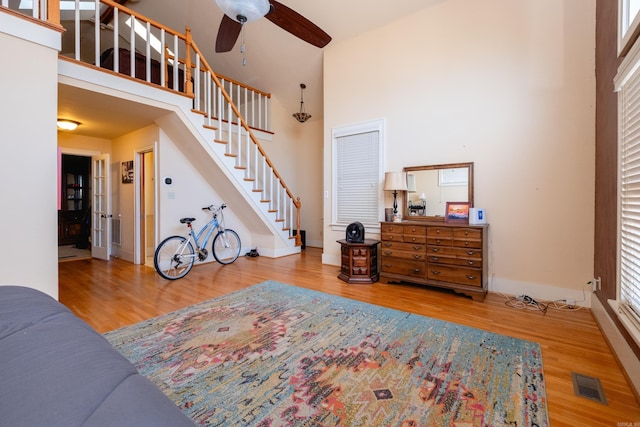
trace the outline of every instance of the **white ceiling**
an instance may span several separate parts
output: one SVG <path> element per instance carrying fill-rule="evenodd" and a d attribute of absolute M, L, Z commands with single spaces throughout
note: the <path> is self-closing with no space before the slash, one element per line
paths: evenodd
<path fill-rule="evenodd" d="M 322 62 L 323 50 L 303 42 L 266 19 L 262 19 L 245 25 L 245 66 L 237 43 L 233 50 L 227 53 L 215 53 L 214 49 L 216 36 L 222 13 L 214 0 L 130 0 L 126 6 L 178 32 L 184 32 L 187 26 L 191 28 L 193 39 L 216 72 L 273 94 L 283 106 L 293 113 L 299 109 L 300 95 L 300 82 L 307 85 L 304 96 L 306 111 L 312 114 L 314 120 L 322 118 Z M 309 19 L 330 35 L 333 40 L 325 49 L 330 49 L 332 45 L 393 21 L 444 0 L 402 0 L 373 2 L 369 0 L 278 0 Z M 96 111 L 101 104 L 94 101 L 79 101 L 80 93 L 62 85 L 59 95 L 59 111 L 73 115 L 73 109 L 78 113 L 75 103 L 82 106 L 84 115 L 89 115 L 88 106 L 96 113 L 81 120 L 123 120 L 128 126 L 118 128 L 117 131 L 136 125 L 135 118 L 119 109 L 109 108 L 102 111 Z M 154 111 L 146 111 L 141 118 L 142 125 L 152 116 Z M 102 130 L 110 129 L 110 134 L 101 137 L 112 137 L 115 130 L 112 125 Z M 117 111 L 121 112 L 118 117 L 109 114 Z"/>

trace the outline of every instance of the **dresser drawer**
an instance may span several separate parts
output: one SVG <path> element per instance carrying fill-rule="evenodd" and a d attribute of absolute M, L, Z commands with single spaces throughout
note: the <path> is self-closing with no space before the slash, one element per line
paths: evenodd
<path fill-rule="evenodd" d="M 406 259 L 393 257 L 384 257 L 383 255 L 381 270 L 384 273 L 390 273 L 408 276 L 422 279 L 426 278 L 426 263 L 423 261 L 414 261 Z"/>
<path fill-rule="evenodd" d="M 381 233 L 403 234 L 403 227 L 402 225 L 390 224 L 382 224 L 381 227 Z"/>
<path fill-rule="evenodd" d="M 405 225 L 403 228 L 403 234 L 405 237 L 408 236 L 425 236 L 427 227 L 425 226 Z"/>
<path fill-rule="evenodd" d="M 427 236 L 430 238 L 445 238 L 452 237 L 453 233 L 452 228 L 448 227 L 435 227 L 429 226 L 431 227 L 427 227 Z"/>
<path fill-rule="evenodd" d="M 427 239 L 425 235 L 410 235 L 404 234 L 403 237 L 403 242 L 407 243 L 422 244 L 426 243 Z"/>
<path fill-rule="evenodd" d="M 459 238 L 453 238 L 451 242 L 451 245 L 456 247 L 469 248 L 474 248 L 478 249 L 482 248 L 482 240 L 478 239 L 474 239 L 468 238 L 469 239 Z"/>
<path fill-rule="evenodd" d="M 467 267 L 481 268 L 483 264 L 482 259 L 464 258 L 458 258 L 449 256 L 433 255 L 431 254 L 426 256 L 426 260 L 430 263 L 433 263 L 462 266 Z"/>
<path fill-rule="evenodd" d="M 455 283 L 473 286 L 482 286 L 482 270 L 478 269 L 450 266 L 438 264 L 428 263 L 427 268 L 427 278 L 433 280 Z"/>
<path fill-rule="evenodd" d="M 400 233 L 381 232 L 381 240 L 384 242 L 402 242 L 403 240 L 403 235 Z"/>
<path fill-rule="evenodd" d="M 390 248 L 392 249 L 382 249 L 382 255 L 386 261 L 386 257 L 393 257 L 411 260 L 416 261 L 420 261 L 424 262 L 426 259 L 426 253 L 423 251 L 406 251 Z"/>
<path fill-rule="evenodd" d="M 482 259 L 482 250 L 475 248 L 467 248 L 447 246 L 427 246 L 427 254 L 430 256 L 443 256 L 461 258 L 467 259 L 470 258 L 480 260 Z"/>
<path fill-rule="evenodd" d="M 453 230 L 453 237 L 457 238 L 468 239 L 478 239 L 478 240 L 482 238 L 482 233 L 481 229 L 467 228 L 457 228 Z"/>
<path fill-rule="evenodd" d="M 426 243 L 429 245 L 436 245 L 451 246 L 452 242 L 452 238 L 450 237 L 428 236 L 427 239 Z"/>
<path fill-rule="evenodd" d="M 427 248 L 425 244 L 417 243 L 408 243 L 388 241 L 384 241 L 381 245 L 381 249 L 390 249 L 406 251 L 421 252 L 425 252 Z"/>

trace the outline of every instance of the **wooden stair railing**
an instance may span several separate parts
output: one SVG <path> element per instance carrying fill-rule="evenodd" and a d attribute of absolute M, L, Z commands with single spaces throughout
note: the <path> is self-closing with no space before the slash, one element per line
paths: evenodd
<path fill-rule="evenodd" d="M 101 67 L 101 26 L 107 24 L 103 20 L 113 14 L 113 49 L 114 53 L 113 71 L 122 74 L 119 66 L 120 38 L 127 39 L 119 32 L 119 13 L 129 15 L 130 25 L 129 77 L 137 79 L 136 61 L 138 54 L 135 44 L 137 34 L 145 40 L 144 73 L 146 83 L 157 84 L 169 90 L 180 90 L 180 83 L 184 83 L 183 88 L 184 94 L 194 99 L 194 106 L 199 106 L 194 111 L 205 115 L 205 128 L 211 128 L 211 122 L 217 122 L 215 142 L 228 144 L 226 154 L 237 158 L 236 169 L 245 169 L 245 181 L 254 182 L 253 191 L 262 193 L 261 202 L 270 203 L 268 211 L 276 213 L 276 222 L 283 222 L 283 230 L 290 230 L 295 227 L 296 246 L 301 246 L 300 218 L 301 200 L 295 197 L 257 139 L 253 130 L 225 87 L 225 81 L 232 88 L 237 88 L 237 95 L 240 100 L 241 89 L 245 94 L 245 116 L 250 103 L 253 110 L 256 103 L 254 96 L 258 97 L 259 120 L 252 125 L 268 126 L 267 108 L 261 112 L 262 99 L 269 99 L 270 95 L 216 74 L 192 39 L 190 28 L 183 35 L 122 5 L 123 0 L 95 0 L 96 6 L 102 4 L 106 6 L 107 14 L 101 14 L 99 6 L 95 8 L 94 28 L 95 44 L 93 55 L 89 55 L 97 67 Z M 60 0 L 34 0 L 33 13 L 36 18 L 60 26 Z M 80 12 L 75 12 L 75 59 L 84 62 L 80 50 Z M 153 59 L 151 42 L 154 38 L 160 42 L 159 59 Z M 156 71 L 161 75 L 157 82 L 153 81 L 152 71 Z M 140 30 L 147 36 L 141 36 L 136 26 L 138 22 L 143 23 Z M 4 7 L 8 4 L 8 0 L 1 0 Z M 231 151 L 235 141 L 236 153 Z M 169 74 L 174 78 L 169 85 Z M 184 53 L 184 61 L 179 57 Z M 192 63 L 192 53 L 196 58 Z M 249 102 L 248 92 L 252 94 Z M 182 70 L 184 77 L 179 77 Z"/>

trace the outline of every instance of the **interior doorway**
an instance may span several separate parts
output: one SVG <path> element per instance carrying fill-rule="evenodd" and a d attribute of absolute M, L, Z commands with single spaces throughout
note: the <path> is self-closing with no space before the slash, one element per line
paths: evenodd
<path fill-rule="evenodd" d="M 153 267 L 153 256 L 155 251 L 156 241 L 155 235 L 156 223 L 155 206 L 156 202 L 155 189 L 155 152 L 154 148 L 149 148 L 136 153 L 136 159 L 137 167 L 133 167 L 137 171 L 136 175 L 137 187 L 136 185 L 137 198 L 136 209 L 138 210 L 137 233 L 137 249 L 136 253 L 137 263 L 144 264 Z"/>
<path fill-rule="evenodd" d="M 59 183 L 58 238 L 58 261 L 85 259 L 91 256 L 90 236 L 91 224 L 91 157 L 79 155 L 60 153 Z"/>

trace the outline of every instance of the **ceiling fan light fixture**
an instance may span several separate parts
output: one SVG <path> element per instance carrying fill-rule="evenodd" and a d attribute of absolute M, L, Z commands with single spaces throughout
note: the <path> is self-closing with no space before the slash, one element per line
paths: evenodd
<path fill-rule="evenodd" d="M 301 92 L 300 111 L 293 114 L 293 116 L 298 122 L 303 123 L 307 121 L 308 119 L 312 117 L 311 115 L 305 112 L 303 97 L 303 92 L 306 87 L 307 86 L 303 83 L 300 84 Z"/>
<path fill-rule="evenodd" d="M 216 0 L 217 4 L 224 13 L 232 19 L 243 24 L 246 22 L 252 22 L 265 16 L 270 10 L 270 4 L 268 0 Z"/>

